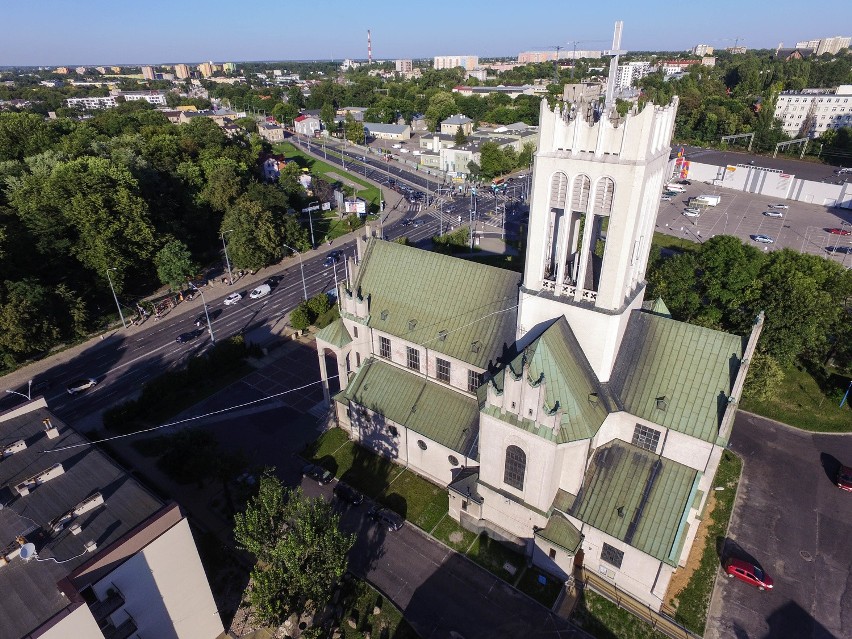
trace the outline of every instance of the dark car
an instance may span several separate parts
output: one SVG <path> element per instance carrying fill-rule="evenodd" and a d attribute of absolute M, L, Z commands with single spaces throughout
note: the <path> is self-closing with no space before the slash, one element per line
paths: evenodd
<path fill-rule="evenodd" d="M 425 222 L 424 221 L 423 219 L 418 219 L 413 222 L 413 224 L 416 228 L 417 227 L 423 226 Z"/>
<path fill-rule="evenodd" d="M 180 334 L 176 339 L 176 343 L 186 343 L 191 341 L 198 337 L 203 331 L 200 328 L 195 330 L 191 331 Z"/>
<path fill-rule="evenodd" d="M 845 466 L 841 466 L 838 471 L 836 477 L 836 485 L 841 489 L 845 491 L 852 492 L 852 468 Z"/>
<path fill-rule="evenodd" d="M 677 183 L 681 185 L 691 185 L 691 181 L 686 179 L 682 179 L 683 180 L 679 180 Z"/>
<path fill-rule="evenodd" d="M 340 250 L 334 250 L 329 253 L 326 257 L 324 261 L 324 266 L 330 266 L 334 264 L 339 261 L 340 257 Z"/>
<path fill-rule="evenodd" d="M 312 464 L 306 464 L 302 470 L 302 475 L 311 478 L 321 485 L 328 483 L 333 478 L 331 472 L 320 466 Z"/>
<path fill-rule="evenodd" d="M 348 485 L 339 482 L 334 489 L 334 495 L 341 501 L 354 505 L 358 505 L 363 502 L 364 498 L 363 494 Z"/>
<path fill-rule="evenodd" d="M 381 525 L 385 527 L 390 531 L 397 531 L 404 525 L 404 520 L 400 515 L 393 511 L 385 508 L 374 506 L 368 513 L 369 517 Z"/>
<path fill-rule="evenodd" d="M 758 566 L 740 559 L 730 558 L 725 561 L 724 566 L 725 571 L 728 578 L 736 578 L 750 585 L 755 586 L 760 590 L 773 589 L 773 579 Z"/>
<path fill-rule="evenodd" d="M 407 219 L 404 219 L 400 222 L 401 226 L 408 226 L 411 224 L 411 220 L 406 218 Z"/>

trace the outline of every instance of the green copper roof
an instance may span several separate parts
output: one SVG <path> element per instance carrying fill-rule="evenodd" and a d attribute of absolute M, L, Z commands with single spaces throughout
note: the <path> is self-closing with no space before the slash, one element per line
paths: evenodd
<path fill-rule="evenodd" d="M 614 440 L 596 450 L 586 474 L 583 486 L 569 514 L 592 526 L 607 533 L 654 557 L 671 565 L 676 565 L 685 533 L 685 516 L 692 502 L 699 476 L 698 472 L 688 467 L 622 441 Z"/>
<path fill-rule="evenodd" d="M 503 353 L 503 349 L 514 343 L 520 274 L 395 243 L 372 239 L 367 246 L 352 293 L 369 299 L 370 311 L 368 326 L 438 351 L 479 368 L 484 369 Z"/>
<path fill-rule="evenodd" d="M 374 358 L 369 358 L 361 368 L 358 374 L 348 385 L 344 394 L 346 398 L 459 453 L 471 455 L 471 448 L 478 432 L 478 406 L 475 398 L 466 396 L 425 378 Z"/>
<path fill-rule="evenodd" d="M 744 341 L 741 337 L 635 310 L 629 321 L 610 382 L 610 386 L 628 412 L 679 432 L 714 443 L 742 357 Z"/>
<path fill-rule="evenodd" d="M 649 309 L 650 312 L 664 317 L 671 318 L 671 313 L 667 306 L 661 297 L 658 297 L 650 304 Z"/>
<path fill-rule="evenodd" d="M 349 344 L 352 340 L 342 320 L 339 318 L 319 331 L 316 336 L 316 340 L 322 340 L 334 346 L 339 348 Z"/>
<path fill-rule="evenodd" d="M 555 512 L 550 517 L 544 529 L 536 531 L 536 535 L 550 542 L 563 548 L 570 553 L 576 553 L 582 541 L 583 537 L 578 529 L 568 520 L 562 514 Z"/>

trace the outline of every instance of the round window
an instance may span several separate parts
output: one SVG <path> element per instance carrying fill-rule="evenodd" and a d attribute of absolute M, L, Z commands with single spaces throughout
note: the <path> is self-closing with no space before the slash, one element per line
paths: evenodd
<path fill-rule="evenodd" d="M 457 466 L 459 465 L 459 461 L 455 456 L 451 455 L 447 457 L 449 462 L 452 466 Z"/>
<path fill-rule="evenodd" d="M 422 450 L 426 450 L 428 448 L 427 447 L 426 443 L 422 440 L 418 440 L 417 444 L 420 449 Z"/>

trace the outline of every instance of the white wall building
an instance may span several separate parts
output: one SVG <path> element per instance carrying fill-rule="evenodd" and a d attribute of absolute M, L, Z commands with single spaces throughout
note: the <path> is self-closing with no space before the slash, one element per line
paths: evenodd
<path fill-rule="evenodd" d="M 64 101 L 68 107 L 90 110 L 109 108 L 115 107 L 119 102 L 118 98 L 122 96 L 125 101 L 132 101 L 143 100 L 158 106 L 163 106 L 167 105 L 165 93 L 161 91 L 140 91 L 128 92 L 117 90 L 110 90 L 110 96 L 69 98 Z"/>
<path fill-rule="evenodd" d="M 852 126 L 852 85 L 840 85 L 835 90 L 807 89 L 801 92 L 782 92 L 777 99 L 774 116 L 782 122 L 784 132 L 793 137 L 817 137 L 826 130 Z"/>
<path fill-rule="evenodd" d="M 647 61 L 632 61 L 618 66 L 616 81 L 616 90 L 622 90 L 630 88 L 635 80 L 639 80 L 647 75 L 651 72 L 651 63 Z"/>
<path fill-rule="evenodd" d="M 850 42 L 852 42 L 852 37 L 835 36 L 824 38 L 797 42 L 795 48 L 800 49 L 810 49 L 817 55 L 821 55 L 825 53 L 834 54 L 838 53 L 841 49 L 850 47 Z"/>
<path fill-rule="evenodd" d="M 395 61 L 395 68 L 396 72 L 401 73 L 408 73 L 412 72 L 413 68 L 413 63 L 411 59 L 399 59 Z"/>
<path fill-rule="evenodd" d="M 471 55 L 450 55 L 448 56 L 435 56 L 433 65 L 435 69 L 451 69 L 459 67 L 469 71 L 479 67 L 479 57 Z"/>

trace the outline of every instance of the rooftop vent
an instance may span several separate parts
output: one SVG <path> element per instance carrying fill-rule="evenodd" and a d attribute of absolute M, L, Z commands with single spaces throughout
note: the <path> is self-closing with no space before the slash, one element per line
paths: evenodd
<path fill-rule="evenodd" d="M 86 552 L 94 552 L 97 548 L 97 543 L 93 540 L 89 540 L 91 541 L 86 542 L 85 546 Z"/>
<path fill-rule="evenodd" d="M 41 485 L 64 473 L 64 469 L 61 463 L 57 463 L 37 474 L 21 482 L 14 487 L 20 496 L 25 496 L 29 494 L 31 490 L 37 486 Z"/>
<path fill-rule="evenodd" d="M 408 329 L 409 331 L 413 331 L 416 327 L 417 323 L 417 319 L 410 319 L 408 322 Z"/>
<path fill-rule="evenodd" d="M 21 439 L 8 446 L 3 450 L 2 457 L 4 458 L 26 449 L 27 445 L 25 441 Z"/>
<path fill-rule="evenodd" d="M 598 394 L 594 392 L 588 394 L 588 402 L 594 406 L 598 404 Z"/>
<path fill-rule="evenodd" d="M 387 310 L 382 310 L 380 314 L 380 319 L 383 321 L 387 320 L 389 313 L 389 311 Z"/>
<path fill-rule="evenodd" d="M 471 343 L 471 352 L 475 353 L 479 353 L 481 347 L 481 343 L 479 341 L 475 341 Z"/>
<path fill-rule="evenodd" d="M 442 330 L 438 332 L 438 337 L 441 342 L 445 341 L 447 337 L 448 333 L 448 331 L 446 330 Z"/>
<path fill-rule="evenodd" d="M 656 407 L 658 409 L 664 411 L 667 409 L 668 403 L 666 396 L 660 396 L 655 399 Z"/>
<path fill-rule="evenodd" d="M 44 430 L 46 435 L 49 439 L 53 439 L 59 436 L 58 430 L 52 423 L 49 417 L 43 420 Z"/>

